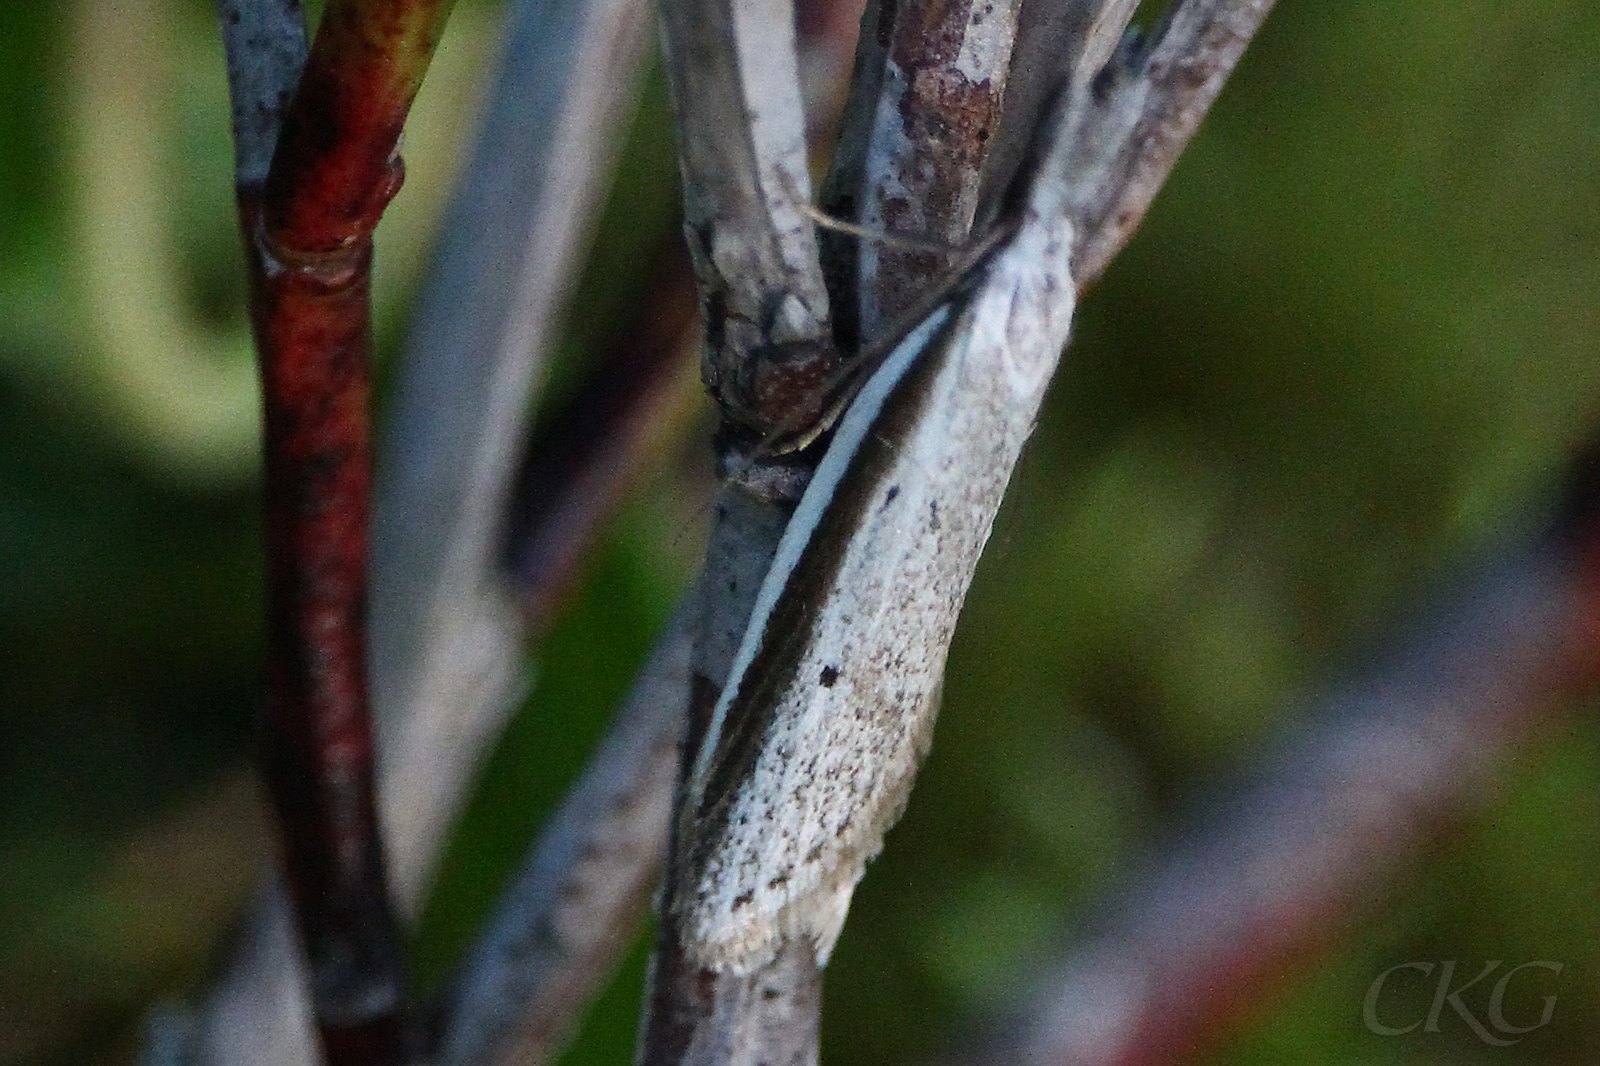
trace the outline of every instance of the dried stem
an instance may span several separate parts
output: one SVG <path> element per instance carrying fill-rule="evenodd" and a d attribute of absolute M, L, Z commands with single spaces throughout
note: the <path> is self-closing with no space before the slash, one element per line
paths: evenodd
<path fill-rule="evenodd" d="M 662 0 L 663 39 L 676 116 L 685 205 L 685 231 L 698 280 L 707 333 L 702 373 L 723 414 L 718 467 L 727 482 L 719 499 L 703 581 L 683 764 L 692 760 L 777 539 L 809 472 L 806 463 L 749 461 L 752 446 L 816 395 L 817 385 L 832 375 L 838 364 L 814 225 L 805 209 L 811 201 L 793 5 L 787 0 Z M 814 1060 L 819 973 L 813 960 L 795 960 L 800 982 L 758 994 L 758 977 L 705 972 L 685 958 L 668 887 L 640 1048 L 645 1063 L 720 1061 L 730 1038 L 752 1062 L 790 1063 Z M 726 1025 L 731 1003 L 737 1005 L 732 1031 Z"/>
<path fill-rule="evenodd" d="M 717 503 L 695 622 L 696 631 L 674 819 L 664 877 L 659 930 L 640 1045 L 640 1063 L 655 1066 L 683 1063 L 766 1062 L 778 1066 L 815 1062 L 822 973 L 810 945 L 797 939 L 766 965 L 748 973 L 718 972 L 688 957 L 675 902 L 677 878 L 685 852 L 682 821 L 687 802 L 686 779 L 728 675 L 766 570 L 770 565 L 791 509 L 784 500 L 763 499 L 736 484 L 724 486 Z"/>
<path fill-rule="evenodd" d="M 508 558 L 516 593 L 529 628 L 536 632 L 547 625 L 576 579 L 583 558 L 648 461 L 659 453 L 663 436 L 692 409 L 685 364 L 698 336 L 694 276 L 680 237 L 674 234 L 657 256 L 651 286 L 620 342 L 576 397 L 530 443 L 511 506 Z"/>
<path fill-rule="evenodd" d="M 530 629 L 536 632 L 546 624 L 573 580 L 582 556 L 666 428 L 682 413 L 679 357 L 689 349 L 698 328 L 696 278 L 680 236 L 663 243 L 644 300 L 614 350 L 576 398 L 528 444 L 510 508 L 508 556 L 518 601 Z M 836 77 L 854 42 L 859 9 L 853 2 L 815 0 L 797 4 L 798 43 L 809 140 L 835 124 L 836 100 L 842 98 L 843 78 Z M 809 203 L 794 204 L 804 214 L 815 215 Z"/>
<path fill-rule="evenodd" d="M 655 882 L 665 851 L 665 824 L 646 824 L 658 807 L 643 797 L 659 787 L 662 807 L 669 805 L 678 763 L 676 745 L 667 753 L 651 746 L 659 728 L 679 737 L 688 698 L 688 662 L 682 661 L 677 698 L 654 707 L 651 727 L 639 725 L 640 711 L 624 711 L 586 780 L 627 782 L 642 775 L 650 789 L 635 788 L 636 803 L 623 811 L 601 811 L 575 793 L 534 851 L 476 947 L 457 995 L 449 1055 L 476 1059 L 488 1047 L 490 1060 L 528 1064 L 550 1059 L 613 964 L 616 939 L 634 927 L 645 898 L 642 886 Z M 510 558 L 528 624 L 536 627 L 554 606 L 587 544 L 677 405 L 677 363 L 696 305 L 689 264 L 674 241 L 644 306 L 619 351 L 558 421 L 531 444 L 513 510 Z M 551 884 L 574 885 L 570 841 L 588 841 L 631 818 L 638 863 L 627 875 L 614 871 L 608 892 L 577 892 L 572 906 L 584 908 L 593 934 L 573 932 L 556 945 L 546 937 L 553 918 Z M 855 16 L 842 14 L 850 5 L 827 1 L 801 5 L 799 44 L 815 75 L 805 87 L 811 106 L 809 132 L 832 127 L 833 100 L 843 97 L 826 75 L 841 68 L 855 38 Z M 653 661 L 676 661 L 672 643 L 687 640 L 688 620 L 665 637 Z M 661 686 L 643 679 L 630 706 L 639 707 L 640 695 Z M 647 750 L 655 762 L 619 765 Z M 688 599 L 692 609 L 703 602 L 698 592 Z M 647 829 L 660 834 L 649 847 Z M 524 950 L 537 940 L 546 950 Z"/>
<path fill-rule="evenodd" d="M 870 30 L 858 43 L 857 78 L 823 202 L 830 211 L 892 240 L 825 238 L 840 335 L 848 349 L 881 334 L 885 326 L 912 305 L 931 280 L 948 268 L 950 255 L 899 247 L 894 238 L 920 239 L 955 250 L 968 240 L 977 207 L 979 186 L 992 138 L 1000 123 L 1021 0 L 874 0 L 864 19 Z"/>
<path fill-rule="evenodd" d="M 518 611 L 517 591 L 504 570 L 504 535 L 516 471 L 552 341 L 609 183 L 623 123 L 633 100 L 649 19 L 644 0 L 515 0 L 507 14 L 500 60 L 468 163 L 443 222 L 432 273 L 421 295 L 392 397 L 380 465 L 374 536 L 373 681 L 381 745 L 382 811 L 392 850 L 397 896 L 404 913 L 416 913 L 442 844 L 486 751 L 524 690 L 527 637 L 548 623 Z"/>
<path fill-rule="evenodd" d="M 828 299 L 821 275 L 814 225 L 802 209 L 811 199 L 792 2 L 780 0 L 663 0 L 661 7 L 664 48 L 675 111 L 685 203 L 685 233 L 697 273 L 707 330 L 703 375 L 729 423 L 762 435 L 834 367 Z"/>
<path fill-rule="evenodd" d="M 641 674 L 591 764 L 542 833 L 526 865 L 495 908 L 449 997 L 440 1061 L 447 1066 L 474 1063 L 526 1066 L 551 1061 L 564 1045 L 589 1002 L 629 945 L 660 869 L 667 834 L 688 685 L 691 640 L 687 612 L 680 610 Z"/>
<path fill-rule="evenodd" d="M 207 991 L 205 1002 L 197 1012 L 194 1053 L 185 1060 L 195 1066 L 250 1066 L 267 1062 L 289 1066 L 315 1066 L 319 1061 L 305 958 L 299 946 L 286 888 L 279 878 L 265 882 L 250 912 L 230 947 L 223 966 Z"/>
<path fill-rule="evenodd" d="M 1074 273 L 1081 289 L 1090 286 L 1131 236 L 1250 41 L 1273 6 L 1273 0 L 1185 0 L 1175 8 L 1143 66 L 1143 85 L 1132 131 L 1108 177 L 1084 211 L 1084 224 L 1074 256 Z"/>
<path fill-rule="evenodd" d="M 1383 882 L 1449 824 L 1482 802 L 1498 764 L 1555 712 L 1600 684 L 1600 479 L 1591 454 L 1573 513 L 1549 535 L 1471 567 L 1371 673 L 1311 702 L 1298 729 L 1242 789 L 1162 852 L 1146 877 L 1116 892 L 1116 908 L 1101 930 L 1039 984 L 1025 1018 L 1006 1025 L 1006 1035 L 974 1062 L 1056 1066 L 1169 1066 L 1201 1055 L 1281 987 L 1283 976 L 1317 957 L 1369 903 Z"/>
<path fill-rule="evenodd" d="M 315 1057 L 304 962 L 298 949 L 282 883 L 272 879 L 262 891 L 193 1025 L 192 1044 L 180 1057 L 204 1066 L 263 1062 L 312 1063 Z M 299 0 L 220 0 L 218 5 L 230 91 L 237 202 L 252 284 L 262 271 L 252 236 L 259 212 L 259 201 L 283 120 L 305 64 L 307 44 Z"/>

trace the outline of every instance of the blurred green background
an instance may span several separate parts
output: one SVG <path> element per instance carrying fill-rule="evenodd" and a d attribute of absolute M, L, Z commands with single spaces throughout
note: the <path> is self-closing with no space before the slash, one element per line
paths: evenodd
<path fill-rule="evenodd" d="M 1587 0 L 1350 0 L 1336 4 L 1283 0 L 1129 249 L 1082 309 L 1077 335 L 980 574 L 954 651 L 935 750 L 907 815 L 866 880 L 828 976 L 823 1058 L 832 1065 L 924 1062 L 1008 1000 L 1027 964 L 1046 959 L 1142 846 L 1202 789 L 1267 745 L 1290 706 L 1482 540 L 1545 516 L 1563 460 L 1594 424 L 1600 377 L 1600 8 Z M 246 763 L 260 670 L 255 411 L 231 193 L 225 86 L 210 6 L 199 0 L 1 1 L 0 26 L 0 1063 L 125 1062 L 148 1003 L 192 989 L 250 888 L 265 834 Z M 1502 788 L 1414 866 L 1328 958 L 1291 980 L 1216 1063 L 1589 1063 L 1599 1050 L 1600 731 L 1579 713 L 1509 760 Z M 538 650 L 539 681 L 487 769 L 416 936 L 423 981 L 443 975 L 595 736 L 692 568 L 704 519 L 704 422 L 629 507 L 590 566 L 580 598 Z M 384 350 L 395 349 L 492 43 L 494 5 L 461 0 L 407 136 L 408 183 L 379 233 L 378 318 Z M 1562 960 L 1554 1023 L 1514 1048 L 1487 1049 L 1463 1026 L 1387 1040 L 1362 1028 L 1361 996 L 1376 973 L 1409 959 Z M 676 180 L 659 76 L 645 92 L 605 225 L 562 343 L 555 396 L 608 341 L 673 210 Z M 643 948 L 593 1012 L 568 1062 L 622 1063 L 631 1056 Z"/>

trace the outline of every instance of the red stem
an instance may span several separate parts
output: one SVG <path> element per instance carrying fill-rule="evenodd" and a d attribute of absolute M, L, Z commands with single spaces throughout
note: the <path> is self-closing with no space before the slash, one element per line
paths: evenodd
<path fill-rule="evenodd" d="M 332 0 L 326 10 L 294 100 L 286 116 L 264 190 L 264 229 L 260 235 L 272 248 L 300 255 L 343 253 L 359 259 L 358 246 L 367 241 L 404 175 L 395 147 L 450 6 L 449 0 Z"/>
<path fill-rule="evenodd" d="M 387 1063 L 400 1059 L 399 1013 L 403 986 L 398 928 L 388 891 L 376 812 L 374 756 L 365 664 L 366 564 L 371 458 L 368 410 L 368 274 L 369 244 L 342 269 L 325 273 L 267 265 L 256 272 L 253 303 L 263 386 L 268 636 L 268 685 L 263 754 L 266 777 L 282 821 L 287 875 L 310 964 L 318 1025 L 330 1064 Z"/>
<path fill-rule="evenodd" d="M 409 1057 L 403 1018 L 403 949 L 388 885 L 377 813 L 374 751 L 366 665 L 367 558 L 371 484 L 369 393 L 371 233 L 403 178 L 396 143 L 449 5 L 435 0 L 331 0 L 282 128 L 263 189 L 239 188 L 240 218 L 250 246 L 253 320 L 263 387 L 268 631 L 268 685 L 263 744 L 264 771 L 282 823 L 288 882 L 310 967 L 317 1028 L 330 1066 L 389 1066 Z"/>

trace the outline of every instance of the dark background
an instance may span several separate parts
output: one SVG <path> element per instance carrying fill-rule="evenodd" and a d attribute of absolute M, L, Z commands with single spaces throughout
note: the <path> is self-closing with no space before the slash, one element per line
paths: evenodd
<path fill-rule="evenodd" d="M 935 750 L 906 817 L 864 883 L 828 977 L 823 1058 L 832 1065 L 923 1062 L 1010 998 L 1029 964 L 1048 959 L 1155 833 L 1270 742 L 1300 695 L 1361 662 L 1418 597 L 1481 544 L 1545 521 L 1563 462 L 1594 425 L 1600 389 L 1600 9 L 1587 0 L 1282 1 L 1131 246 L 1082 308 L 1076 336 L 979 576 L 954 650 Z M 246 762 L 261 668 L 254 420 L 219 43 L 202 0 L 0 1 L 0 1063 L 112 1062 L 127 1058 L 145 1005 L 191 988 L 248 893 L 267 841 Z M 1507 759 L 1501 784 L 1366 908 L 1330 955 L 1293 976 L 1214 1061 L 1227 1064 L 1591 1062 L 1600 1044 L 1597 988 L 1600 732 L 1578 712 Z M 589 567 L 581 596 L 537 650 L 538 682 L 488 768 L 416 936 L 421 978 L 442 975 L 591 742 L 695 563 L 704 524 L 705 416 L 660 461 Z M 496 11 L 482 0 L 461 0 L 405 142 L 410 180 L 379 233 L 379 335 L 394 350 L 487 57 Z M 1382 1039 L 1361 1026 L 1361 999 L 1374 976 L 1399 962 L 1560 960 L 1554 1023 L 1514 1048 L 1490 1050 L 1447 1015 L 1439 1033 Z M 676 179 L 659 75 L 651 75 L 597 248 L 562 343 L 552 396 L 563 396 L 636 299 L 649 249 L 671 223 Z M 589 1020 L 568 1062 L 626 1062 L 631 1052 L 643 948 Z M 1407 987 L 1419 1018 L 1433 990 L 1420 980 Z M 1508 1013 L 1537 1016 L 1533 992 Z"/>

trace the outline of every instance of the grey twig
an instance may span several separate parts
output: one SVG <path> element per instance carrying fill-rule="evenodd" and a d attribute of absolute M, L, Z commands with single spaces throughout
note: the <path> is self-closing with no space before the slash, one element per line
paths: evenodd
<path fill-rule="evenodd" d="M 501 64 L 467 169 L 441 227 L 442 242 L 418 307 L 387 420 L 390 427 L 380 454 L 373 551 L 372 659 L 381 756 L 381 797 L 402 908 L 415 910 L 444 836 L 487 743 L 495 737 L 522 689 L 523 623 L 500 565 L 502 525 L 534 394 L 542 379 L 546 353 L 605 190 L 646 35 L 648 8 L 639 0 L 519 0 L 508 13 Z"/>
<path fill-rule="evenodd" d="M 305 962 L 298 947 L 286 893 L 279 877 L 269 875 L 226 960 L 181 1037 L 188 1046 L 181 1060 L 201 1066 L 255 1063 L 313 1064 L 318 1058 Z M 304 67 L 308 46 L 299 0 L 219 0 L 218 12 L 223 38 L 231 104 L 236 184 L 243 214 L 246 199 L 257 195 L 266 178 L 281 126 Z M 153 1031 L 147 1056 L 173 1052 L 153 1046 L 159 1031 Z"/>
<path fill-rule="evenodd" d="M 446 1066 L 475 1063 L 529 1066 L 554 1059 L 586 1006 L 628 946 L 661 867 L 677 771 L 677 754 L 688 696 L 691 635 L 687 611 L 681 609 L 641 674 L 591 764 L 542 833 L 527 862 L 487 923 L 448 999 L 440 1062 Z"/>
<path fill-rule="evenodd" d="M 297 944 L 286 891 L 277 878 L 265 884 L 197 1013 L 197 1066 L 254 1066 L 263 1062 L 282 1066 L 315 1066 L 319 1059 L 311 1011 L 308 969 Z"/>
<path fill-rule="evenodd" d="M 1096 936 L 1073 950 L 1054 974 L 1039 981 L 1030 1006 L 976 1062 L 1063 1066 L 1167 1066 L 1193 1058 L 1260 1005 L 1277 977 L 1311 956 L 1444 826 L 1482 802 L 1499 764 L 1553 711 L 1600 680 L 1600 632 L 1596 632 L 1593 575 L 1600 560 L 1600 531 L 1591 519 L 1471 568 L 1366 675 L 1310 702 L 1296 731 L 1251 779 L 1158 857 L 1145 876 L 1115 892 L 1116 905 Z"/>
<path fill-rule="evenodd" d="M 259 187 L 265 180 L 283 118 L 295 92 L 308 50 L 300 0 L 217 0 L 224 45 L 231 106 L 236 184 L 241 187 Z"/>
<path fill-rule="evenodd" d="M 816 384 L 830 376 L 838 363 L 814 224 L 807 211 L 811 198 L 793 9 L 789 0 L 662 0 L 663 38 L 676 115 L 685 204 L 685 233 L 693 258 L 708 331 L 702 373 L 724 416 L 719 464 L 726 481 L 719 498 L 702 582 L 684 764 L 697 749 L 773 550 L 809 472 L 808 464 L 751 462 L 752 446 L 814 396 Z M 670 903 L 673 858 L 664 898 L 663 918 L 641 1046 L 643 1062 L 720 1062 L 734 1046 L 750 1061 L 784 1063 L 814 1059 L 820 975 L 813 959 L 799 959 L 771 984 L 756 976 L 707 973 L 685 957 Z"/>
<path fill-rule="evenodd" d="M 1087 205 L 1075 257 L 1075 275 L 1081 288 L 1093 283 L 1136 228 L 1248 44 L 1273 6 L 1273 0 L 1184 0 L 1172 12 L 1142 67 L 1143 91 L 1132 132 L 1091 204 Z"/>
<path fill-rule="evenodd" d="M 814 225 L 801 208 L 811 200 L 793 8 L 791 0 L 663 0 L 660 6 L 667 66 L 676 116 L 685 206 L 685 233 L 695 264 L 708 331 L 703 371 L 708 386 L 731 422 L 762 433 L 819 367 L 832 367 L 829 305 L 819 263 Z"/>
<path fill-rule="evenodd" d="M 947 254 L 903 246 L 907 240 L 918 240 L 954 250 L 967 242 L 977 208 L 979 183 L 992 141 L 1000 123 L 1021 0 L 872 0 L 863 22 L 871 31 L 862 35 L 857 47 L 856 77 L 823 203 L 864 232 L 847 239 L 826 237 L 837 315 L 852 322 L 847 334 L 860 339 L 876 338 L 949 264 Z"/>
<path fill-rule="evenodd" d="M 812 946 L 799 938 L 784 946 L 765 964 L 746 973 L 718 972 L 687 955 L 674 900 L 685 847 L 685 794 L 680 787 L 666 866 L 658 936 L 640 1043 L 640 1063 L 649 1066 L 733 1063 L 805 1064 L 816 1060 L 821 974 Z M 712 712 L 730 672 L 764 576 L 770 565 L 793 506 L 783 500 L 758 497 L 739 484 L 728 484 L 718 496 L 699 601 L 680 778 L 704 743 Z"/>
<path fill-rule="evenodd" d="M 231 959 L 200 1010 L 164 1007 L 152 1015 L 142 1059 L 149 1064 L 210 1064 L 231 1061 L 218 1047 L 219 1031 L 258 1013 L 271 1019 L 264 1025 L 242 1025 L 237 1042 L 250 1046 L 247 1058 L 236 1061 L 310 1062 L 315 1053 L 303 963 L 298 954 L 282 888 L 274 880 L 251 919 Z M 229 87 L 236 190 L 252 196 L 265 180 L 281 124 L 304 67 L 308 46 L 299 0 L 217 0 Z M 264 957 L 259 948 L 263 936 L 273 942 L 280 956 L 269 971 L 257 967 Z"/>

